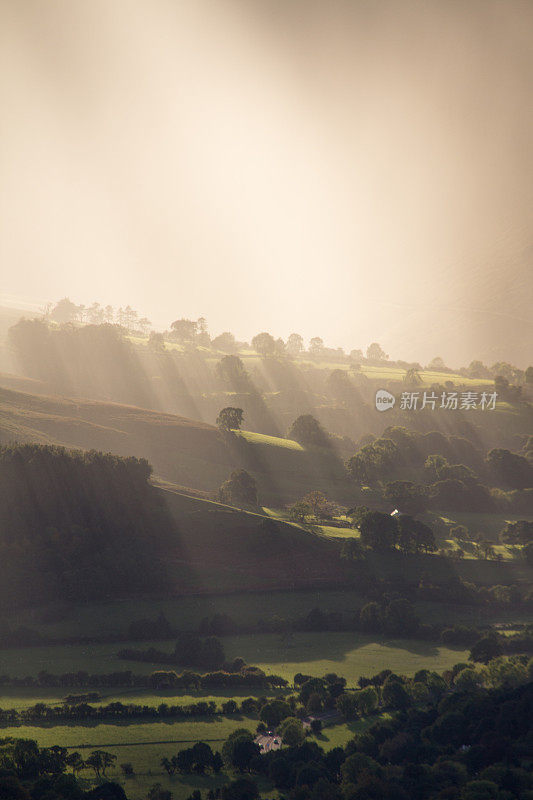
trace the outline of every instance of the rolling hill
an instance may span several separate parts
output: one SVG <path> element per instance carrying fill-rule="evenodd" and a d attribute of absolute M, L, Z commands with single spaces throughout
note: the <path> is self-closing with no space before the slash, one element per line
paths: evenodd
<path fill-rule="evenodd" d="M 332 452 L 309 453 L 296 443 L 283 439 L 246 432 L 224 438 L 215 426 L 183 417 L 116 403 L 42 395 L 1 387 L 6 384 L 17 385 L 13 378 L 0 376 L 0 443 L 15 441 L 62 445 L 70 448 L 95 449 L 123 456 L 145 457 L 153 466 L 155 475 L 176 485 L 203 492 L 213 493 L 235 468 L 243 467 L 253 473 L 258 483 L 262 503 L 281 505 L 315 488 L 327 489 L 333 496 L 347 492 L 339 458 Z M 26 389 L 25 379 L 19 379 Z"/>

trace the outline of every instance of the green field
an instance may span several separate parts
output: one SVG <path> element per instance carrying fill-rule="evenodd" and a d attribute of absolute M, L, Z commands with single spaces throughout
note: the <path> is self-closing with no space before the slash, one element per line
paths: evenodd
<path fill-rule="evenodd" d="M 42 746 L 60 745 L 80 752 L 84 757 L 93 749 L 103 749 L 117 756 L 116 766 L 109 771 L 108 777 L 113 780 L 119 780 L 132 798 L 144 797 L 148 789 L 156 782 L 171 790 L 176 800 L 185 800 L 194 788 L 207 789 L 222 785 L 232 776 L 225 772 L 218 776 L 177 775 L 169 777 L 160 765 L 161 757 L 169 758 L 181 749 L 189 747 L 197 741 L 208 741 L 213 750 L 220 750 L 224 741 L 232 731 L 242 727 L 254 732 L 257 724 L 257 719 L 236 717 L 212 722 L 199 720 L 173 723 L 161 722 L 126 725 L 116 724 L 49 726 L 22 726 L 1 729 L 1 735 L 34 739 Z M 377 717 L 373 716 L 351 722 L 324 728 L 321 734 L 312 738 L 326 751 L 339 746 L 345 746 L 355 734 L 361 732 L 375 721 Z M 119 765 L 128 762 L 134 766 L 135 777 L 123 779 Z M 93 784 L 90 771 L 82 771 L 81 777 L 84 784 L 88 787 Z M 267 797 L 274 798 L 277 794 L 263 784 Z"/>
<path fill-rule="evenodd" d="M 174 756 L 180 749 L 191 747 L 197 741 L 207 741 L 214 750 L 220 750 L 225 739 L 236 729 L 244 727 L 254 732 L 258 720 L 247 718 L 226 719 L 212 721 L 199 719 L 185 722 L 158 722 L 154 723 L 79 725 L 41 727 L 37 726 L 24 726 L 1 729 L 1 735 L 34 739 L 42 746 L 60 745 L 78 751 L 86 757 L 92 749 L 103 749 L 117 756 L 116 766 L 108 772 L 108 779 L 119 780 L 123 785 L 128 796 L 135 799 L 145 797 L 148 790 L 155 783 L 160 783 L 172 791 L 175 800 L 185 800 L 196 787 L 204 790 L 225 784 L 229 776 L 223 772 L 220 776 L 177 775 L 170 778 L 160 765 L 161 758 Z M 119 764 L 128 762 L 133 765 L 136 775 L 132 778 L 123 779 Z M 92 772 L 85 770 L 80 774 L 87 786 L 93 785 Z M 269 792 L 268 797 L 274 796 Z"/>
<path fill-rule="evenodd" d="M 441 671 L 466 658 L 466 651 L 414 640 L 393 639 L 356 633 L 321 632 L 317 633 L 297 633 L 289 635 L 269 634 L 225 637 L 223 641 L 228 660 L 240 656 L 248 663 L 258 666 L 270 674 L 279 674 L 291 681 L 297 671 L 318 676 L 331 672 L 336 672 L 346 678 L 349 685 L 355 685 L 360 675 L 371 676 L 386 666 L 394 671 L 410 675 L 423 667 Z M 110 644 L 15 648 L 0 651 L 0 673 L 15 676 L 35 675 L 42 670 L 57 673 L 84 670 L 93 673 L 104 673 L 128 669 L 139 674 L 149 674 L 159 665 L 117 659 L 116 654 L 123 644 Z M 172 642 L 150 641 L 138 645 L 144 649 L 153 646 L 169 653 L 172 648 Z"/>

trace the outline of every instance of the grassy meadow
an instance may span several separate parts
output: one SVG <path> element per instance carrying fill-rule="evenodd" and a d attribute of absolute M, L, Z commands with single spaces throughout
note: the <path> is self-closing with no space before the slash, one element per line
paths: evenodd
<path fill-rule="evenodd" d="M 371 676 L 386 666 L 394 671 L 410 675 L 423 667 L 441 671 L 466 658 L 468 654 L 465 650 L 452 648 L 432 643 L 405 639 L 398 639 L 347 632 L 299 632 L 292 634 L 259 634 L 223 637 L 227 659 L 241 657 L 248 663 L 260 667 L 270 674 L 278 674 L 291 681 L 297 671 L 319 677 L 329 672 L 336 672 L 346 678 L 349 685 L 355 685 L 360 676 Z M 15 675 L 35 675 L 42 670 L 58 673 L 83 670 L 93 673 L 105 673 L 123 670 L 130 670 L 139 674 L 148 674 L 159 667 L 155 664 L 118 659 L 116 654 L 123 645 L 119 643 L 68 645 L 0 649 L 0 674 Z M 154 647 L 170 653 L 173 642 L 156 640 L 138 644 L 143 649 Z"/>

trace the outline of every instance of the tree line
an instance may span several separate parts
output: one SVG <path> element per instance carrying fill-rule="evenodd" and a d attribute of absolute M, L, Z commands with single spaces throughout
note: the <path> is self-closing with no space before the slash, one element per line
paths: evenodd
<path fill-rule="evenodd" d="M 31 444 L 17 444 L 0 448 L 0 597 L 9 602 L 28 605 L 56 600 L 79 602 L 130 593 L 136 594 L 167 586 L 166 569 L 160 554 L 163 545 L 175 531 L 173 522 L 149 481 L 151 467 L 145 459 L 126 458 L 95 452 L 70 451 L 60 447 Z"/>

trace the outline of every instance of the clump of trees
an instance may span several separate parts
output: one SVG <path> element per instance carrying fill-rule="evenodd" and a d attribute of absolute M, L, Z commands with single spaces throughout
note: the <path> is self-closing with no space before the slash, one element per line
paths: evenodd
<path fill-rule="evenodd" d="M 224 407 L 219 413 L 216 420 L 216 425 L 223 431 L 239 430 L 243 422 L 244 414 L 243 409 L 235 407 Z"/>
<path fill-rule="evenodd" d="M 318 522 L 332 518 L 338 507 L 322 492 L 318 490 L 313 490 L 291 506 L 289 509 L 289 517 L 292 522 L 307 523 L 311 517 L 313 521 Z"/>
<path fill-rule="evenodd" d="M 331 439 L 327 433 L 315 417 L 310 414 L 305 414 L 299 416 L 292 424 L 287 433 L 287 438 L 294 440 L 305 447 L 314 447 L 327 448 L 331 447 Z"/>
<path fill-rule="evenodd" d="M 111 397 L 116 401 L 147 407 L 153 406 L 153 398 L 150 385 L 141 367 L 139 354 L 125 336 L 123 327 L 107 323 L 94 325 L 75 326 L 69 323 L 53 327 L 45 321 L 37 319 L 22 319 L 9 329 L 8 340 L 23 373 L 29 377 L 45 382 L 50 390 L 60 394 L 90 397 Z"/>
<path fill-rule="evenodd" d="M 209 669 L 219 669 L 225 662 L 225 657 L 223 645 L 217 637 L 211 636 L 203 638 L 193 632 L 180 634 L 176 643 L 173 653 L 167 653 L 152 647 L 147 650 L 137 650 L 129 648 L 120 650 L 118 655 L 120 659 L 181 665 L 186 666 L 197 666 Z"/>
<path fill-rule="evenodd" d="M 0 596 L 9 597 L 10 602 L 83 601 L 141 592 L 167 586 L 167 581 L 162 552 L 175 531 L 173 522 L 149 482 L 151 467 L 145 459 L 127 458 L 95 452 L 69 451 L 63 448 L 41 445 L 24 444 L 0 447 Z"/>
<path fill-rule="evenodd" d="M 405 553 L 431 553 L 437 549 L 433 532 L 429 526 L 409 515 L 399 514 L 394 516 L 377 511 L 364 510 L 358 515 L 357 524 L 360 531 L 360 540 L 362 545 L 373 550 L 384 551 L 396 548 Z"/>
<path fill-rule="evenodd" d="M 220 487 L 217 497 L 220 502 L 236 506 L 257 506 L 258 502 L 257 489 L 257 485 L 255 479 L 246 470 L 240 469 L 232 472 L 229 478 Z"/>

